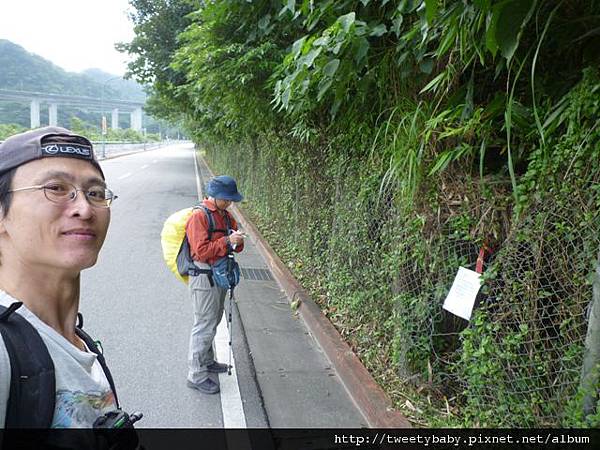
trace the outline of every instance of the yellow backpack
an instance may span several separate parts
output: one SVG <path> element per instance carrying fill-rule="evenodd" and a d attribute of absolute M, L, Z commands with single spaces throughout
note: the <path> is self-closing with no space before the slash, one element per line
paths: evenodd
<path fill-rule="evenodd" d="M 189 219 L 195 210 L 199 209 L 203 209 L 207 215 L 208 225 L 208 240 L 211 241 L 213 232 L 220 232 L 229 235 L 231 228 L 231 218 L 227 211 L 225 214 L 226 229 L 216 229 L 214 220 L 211 212 L 205 205 L 197 205 L 199 206 L 190 207 L 177 211 L 167 218 L 163 225 L 161 233 L 161 242 L 163 257 L 168 267 L 175 275 L 179 280 L 187 284 L 189 278 L 188 274 L 196 275 L 200 273 L 207 273 L 212 271 L 205 269 L 199 269 L 194 263 L 190 253 L 190 249 L 186 234 L 186 226 Z M 213 284 L 211 277 L 211 285 Z"/>
<path fill-rule="evenodd" d="M 169 216 L 164 223 L 161 233 L 161 242 L 163 257 L 168 267 L 175 275 L 179 280 L 187 284 L 188 280 L 187 270 L 183 268 L 179 267 L 178 262 L 178 256 L 184 253 L 183 247 L 187 244 L 186 231 L 186 225 L 193 212 L 198 207 L 189 207 L 178 211 Z M 189 254 L 189 243 L 187 251 Z"/>

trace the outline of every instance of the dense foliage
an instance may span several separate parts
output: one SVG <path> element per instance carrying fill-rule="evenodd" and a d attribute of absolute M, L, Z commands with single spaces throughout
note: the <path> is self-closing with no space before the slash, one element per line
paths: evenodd
<path fill-rule="evenodd" d="M 600 1 L 490 0 L 328 0 L 319 2 L 287 0 L 153 1 L 133 0 L 137 38 L 125 49 L 137 57 L 130 69 L 141 80 L 152 84 L 154 113 L 182 121 L 215 168 L 238 177 L 250 200 L 246 208 L 393 399 L 416 423 L 502 426 L 597 425 L 598 413 L 581 410 L 583 394 L 577 383 L 584 353 L 587 308 L 592 297 L 591 279 L 600 233 L 598 189 L 600 178 L 599 94 Z M 486 249 L 485 284 L 474 319 L 468 324 L 442 311 L 441 305 L 459 265 L 474 268 L 480 248 Z"/>
<path fill-rule="evenodd" d="M 74 132 L 79 134 L 85 136 L 93 142 L 99 142 L 103 141 L 108 142 L 151 142 L 160 141 L 161 137 L 159 134 L 151 133 L 145 133 L 139 132 L 130 128 L 122 129 L 116 129 L 108 128 L 106 134 L 102 135 L 101 130 L 94 126 L 87 123 L 76 117 L 72 117 L 70 122 L 69 129 Z"/>
<path fill-rule="evenodd" d="M 6 139 L 6 138 L 18 133 L 22 132 L 26 130 L 25 128 L 19 125 L 15 124 L 0 124 L 0 141 L 2 141 Z"/>
<path fill-rule="evenodd" d="M 99 129 L 91 125 L 76 117 L 72 117 L 68 128 L 74 132 L 82 135 L 94 142 L 100 142 L 104 139 L 107 142 L 151 142 L 160 140 L 160 135 L 149 133 L 145 135 L 132 129 L 108 129 L 106 135 L 102 136 Z M 0 142 L 13 135 L 26 131 L 28 128 L 15 124 L 0 124 Z"/>

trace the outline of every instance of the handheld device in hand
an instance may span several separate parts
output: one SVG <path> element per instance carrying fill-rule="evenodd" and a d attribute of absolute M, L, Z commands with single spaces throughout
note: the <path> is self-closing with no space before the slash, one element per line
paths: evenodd
<path fill-rule="evenodd" d="M 126 428 L 132 428 L 133 424 L 141 419 L 144 415 L 140 412 L 135 412 L 130 415 L 122 410 L 116 410 L 114 411 L 110 411 L 97 419 L 93 424 L 93 428 L 113 429 Z"/>

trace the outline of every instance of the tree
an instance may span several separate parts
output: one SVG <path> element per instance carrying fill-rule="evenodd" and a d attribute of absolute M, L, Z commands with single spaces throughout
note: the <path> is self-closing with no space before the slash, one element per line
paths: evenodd
<path fill-rule="evenodd" d="M 185 93 L 177 89 L 186 82 L 185 75 L 174 69 L 171 65 L 175 53 L 178 47 L 178 36 L 191 22 L 189 14 L 200 7 L 200 0 L 130 0 L 130 4 L 136 10 L 129 16 L 134 24 L 135 38 L 129 43 L 120 43 L 115 46 L 120 51 L 136 57 L 128 66 L 127 78 L 134 78 L 140 83 L 152 86 L 147 111 L 157 117 L 175 119 L 181 115 L 180 109 L 185 107 L 186 101 Z M 162 106 L 156 108 L 157 103 Z"/>

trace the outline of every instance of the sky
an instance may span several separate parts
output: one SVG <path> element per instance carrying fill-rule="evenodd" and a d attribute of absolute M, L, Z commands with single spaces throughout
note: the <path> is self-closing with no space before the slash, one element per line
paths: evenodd
<path fill-rule="evenodd" d="M 126 15 L 131 9 L 127 0 L 0 0 L 0 39 L 6 39 L 23 47 L 28 51 L 36 54 L 71 72 L 80 72 L 89 68 L 98 68 L 115 75 L 123 75 L 126 70 L 127 55 L 119 53 L 114 47 L 115 42 L 129 42 L 134 38 L 133 25 Z"/>

